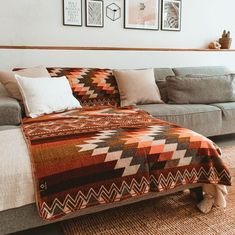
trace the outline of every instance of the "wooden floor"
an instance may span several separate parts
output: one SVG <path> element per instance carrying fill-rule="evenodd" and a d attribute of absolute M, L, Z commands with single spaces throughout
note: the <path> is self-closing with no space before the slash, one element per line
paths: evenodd
<path fill-rule="evenodd" d="M 15 235 L 63 235 L 63 232 L 59 224 L 58 223 L 54 223 L 56 224 L 53 224 L 29 230 L 16 233 L 13 234 Z M 220 136 L 211 138 L 219 147 L 221 147 L 235 145 L 235 134 L 231 134 L 233 135 Z"/>

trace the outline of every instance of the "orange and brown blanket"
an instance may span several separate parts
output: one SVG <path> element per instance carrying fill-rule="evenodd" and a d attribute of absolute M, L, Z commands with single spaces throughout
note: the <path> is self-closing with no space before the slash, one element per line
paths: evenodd
<path fill-rule="evenodd" d="M 115 109 L 108 107 L 80 109 L 57 114 L 47 115 L 35 119 L 27 118 L 23 120 L 22 128 L 30 150 L 34 181 L 36 198 L 39 214 L 43 219 L 52 220 L 79 209 L 85 208 L 106 203 L 111 203 L 151 192 L 165 191 L 183 185 L 199 183 L 231 185 L 231 178 L 228 170 L 220 158 L 220 151 L 210 140 L 192 131 L 152 117 L 143 111 L 132 109 Z"/>

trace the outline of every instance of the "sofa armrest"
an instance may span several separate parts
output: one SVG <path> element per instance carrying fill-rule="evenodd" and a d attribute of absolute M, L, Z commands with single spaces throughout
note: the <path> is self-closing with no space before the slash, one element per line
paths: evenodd
<path fill-rule="evenodd" d="M 21 109 L 20 105 L 18 101 L 8 96 L 4 95 L 0 95 L 0 125 L 19 125 L 21 122 L 21 117 L 22 117 L 21 113 Z"/>

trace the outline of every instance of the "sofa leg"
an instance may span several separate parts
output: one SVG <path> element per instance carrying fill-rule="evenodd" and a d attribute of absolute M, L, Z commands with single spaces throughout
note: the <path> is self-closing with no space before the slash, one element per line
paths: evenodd
<path fill-rule="evenodd" d="M 198 188 L 194 188 L 190 189 L 190 192 L 191 196 L 197 200 L 197 202 L 201 202 L 203 199 L 203 192 L 202 187 L 196 187 Z"/>

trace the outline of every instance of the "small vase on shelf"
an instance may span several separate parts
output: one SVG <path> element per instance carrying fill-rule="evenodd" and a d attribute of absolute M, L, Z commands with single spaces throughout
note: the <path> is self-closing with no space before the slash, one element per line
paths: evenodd
<path fill-rule="evenodd" d="M 232 41 L 232 38 L 230 36 L 230 31 L 226 32 L 226 30 L 224 30 L 222 36 L 219 40 L 219 42 L 221 45 L 221 49 L 230 49 Z"/>

